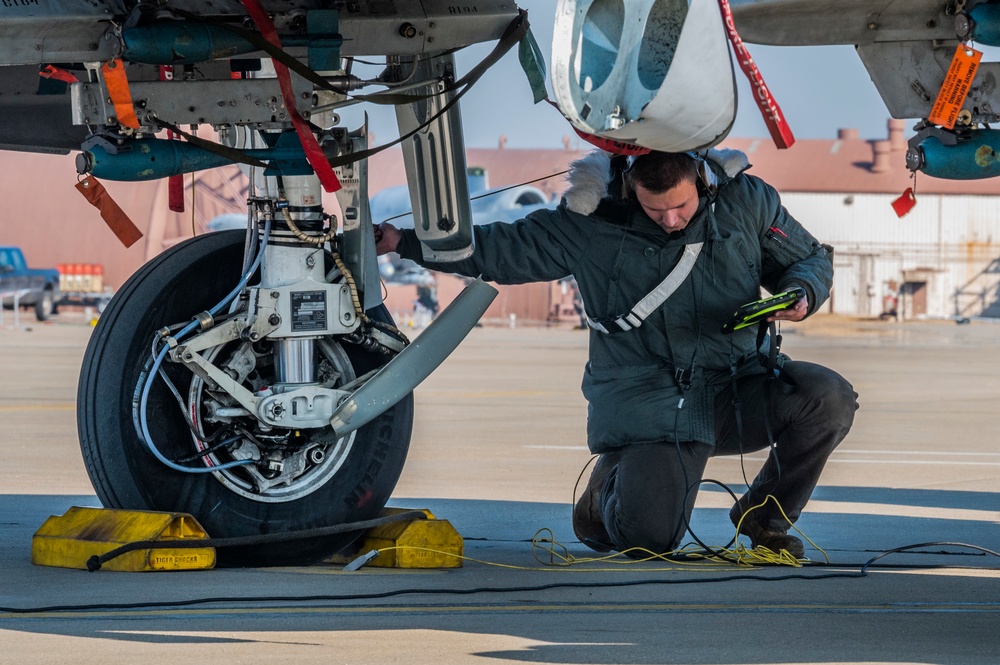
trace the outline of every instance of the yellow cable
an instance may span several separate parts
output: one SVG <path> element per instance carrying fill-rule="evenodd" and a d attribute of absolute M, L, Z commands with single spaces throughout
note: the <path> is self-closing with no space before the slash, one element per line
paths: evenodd
<path fill-rule="evenodd" d="M 646 571 L 674 571 L 693 568 L 704 569 L 729 569 L 733 567 L 750 568 L 766 565 L 777 565 L 801 567 L 806 559 L 799 560 L 785 550 L 776 553 L 763 546 L 749 549 L 739 542 L 741 525 L 749 514 L 773 501 L 788 524 L 814 548 L 823 554 L 826 564 L 831 563 L 828 554 L 794 524 L 788 517 L 780 503 L 774 496 L 769 494 L 761 503 L 746 509 L 736 525 L 735 548 L 721 548 L 708 552 L 690 543 L 670 552 L 660 553 L 638 547 L 594 557 L 576 557 L 569 552 L 567 547 L 555 539 L 554 534 L 550 528 L 539 529 L 532 538 L 532 556 L 542 567 L 530 567 L 486 561 L 450 552 L 415 546 L 395 546 L 380 548 L 379 552 L 408 549 L 429 552 L 489 566 L 526 571 L 566 571 L 574 566 L 603 563 L 621 567 L 658 560 L 673 564 L 670 568 L 642 569 Z M 573 497 L 575 507 L 576 491 L 585 471 L 598 456 L 593 456 L 582 469 L 574 486 Z M 606 572 L 615 568 L 588 568 L 579 572 Z M 686 556 L 689 560 L 675 558 Z M 629 556 L 641 553 L 641 557 Z"/>
<path fill-rule="evenodd" d="M 763 507 L 770 501 L 774 502 L 782 516 L 789 525 L 793 529 L 817 550 L 823 554 L 826 563 L 830 563 L 828 554 L 795 525 L 788 517 L 780 503 L 774 496 L 769 494 L 765 497 L 764 501 L 750 508 L 744 512 L 736 526 L 737 542 L 740 534 L 740 527 L 745 519 L 750 513 Z M 777 559 L 774 563 L 788 563 L 788 559 L 795 559 L 783 549 L 781 553 L 774 553 L 764 547 L 758 547 L 753 550 L 747 550 L 741 545 L 732 551 L 742 556 L 759 557 L 769 561 L 773 557 Z"/>
<path fill-rule="evenodd" d="M 544 565 L 564 567 L 584 563 L 606 562 L 621 565 L 667 559 L 667 557 L 683 556 L 739 566 L 778 565 L 801 567 L 802 563 L 785 550 L 776 553 L 765 547 L 760 546 L 750 549 L 739 543 L 740 527 L 747 515 L 765 505 L 769 501 L 774 501 L 782 515 L 791 527 L 816 549 L 822 553 L 828 564 L 829 558 L 826 552 L 815 543 L 791 522 L 778 501 L 773 495 L 768 495 L 762 503 L 745 511 L 736 526 L 735 548 L 720 548 L 709 554 L 691 544 L 670 552 L 659 554 L 643 548 L 633 548 L 601 557 L 577 558 L 568 553 L 565 547 L 553 539 L 539 538 L 543 532 L 552 533 L 550 529 L 540 529 L 532 540 L 533 554 L 536 560 Z M 585 472 L 600 455 L 593 455 L 583 467 L 574 485 L 572 507 L 576 505 L 578 488 Z M 678 566 L 706 565 L 702 562 L 669 560 Z M 622 555 L 641 554 L 646 556 L 621 560 Z M 539 557 L 539 550 L 547 558 L 548 562 Z M 546 549 L 540 545 L 546 542 L 552 545 Z"/>
<path fill-rule="evenodd" d="M 763 565 L 778 565 L 802 567 L 803 561 L 795 558 L 785 550 L 775 553 L 765 547 L 759 546 L 751 550 L 740 544 L 733 548 L 721 548 L 716 552 L 708 553 L 691 543 L 671 552 L 659 553 L 638 547 L 594 557 L 576 557 L 569 552 L 567 547 L 555 539 L 551 529 L 541 528 L 532 539 L 532 555 L 542 567 L 531 567 L 493 562 L 426 547 L 400 545 L 380 548 L 379 552 L 398 550 L 411 550 L 428 552 L 494 567 L 528 571 L 565 571 L 575 566 L 590 564 L 613 564 L 612 568 L 587 568 L 579 572 L 604 572 L 627 566 L 655 561 L 663 561 L 672 565 L 668 568 L 644 568 L 643 571 L 675 571 L 694 568 L 701 570 L 728 570 L 734 567 L 751 568 Z M 789 524 L 816 549 L 823 553 L 826 563 L 830 563 L 827 553 L 788 520 Z M 771 494 L 763 502 L 745 512 L 744 516 L 763 506 L 770 500 L 775 502 L 784 517 L 788 519 L 779 503 Z"/>
<path fill-rule="evenodd" d="M 426 547 L 403 545 L 378 548 L 379 553 L 395 550 L 410 550 L 427 552 L 450 557 L 483 565 L 508 569 L 527 571 L 543 571 L 552 572 L 567 571 L 567 566 L 554 566 L 532 567 L 494 562 L 474 558 L 452 552 L 444 551 Z M 662 559 L 664 555 L 653 555 L 649 559 L 621 561 L 614 563 L 625 564 L 640 563 L 658 558 Z M 720 569 L 724 568 L 731 569 L 731 565 L 725 566 L 698 564 L 699 569 L 711 568 Z M 671 571 L 680 570 L 679 566 L 674 568 L 659 568 L 651 569 L 645 567 L 643 571 Z M 597 569 L 591 568 L 577 572 L 606 572 L 613 569 Z M 600 562 L 604 558 L 594 558 L 593 562 Z M 580 559 L 576 563 L 592 561 Z M 613 556 L 621 556 L 622 552 Z M 678 563 L 671 560 L 670 563 Z"/>
<path fill-rule="evenodd" d="M 195 181 L 196 175 L 192 171 L 191 186 L 191 223 L 192 237 L 196 237 L 195 210 L 195 206 L 196 202 L 195 197 Z M 181 176 L 182 180 L 181 181 L 183 185 L 183 176 Z"/>

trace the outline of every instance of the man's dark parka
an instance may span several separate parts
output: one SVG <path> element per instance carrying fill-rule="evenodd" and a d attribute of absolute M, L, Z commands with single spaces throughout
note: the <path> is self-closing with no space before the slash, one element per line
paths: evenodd
<path fill-rule="evenodd" d="M 622 195 L 622 164 L 599 150 L 573 164 L 569 178 L 570 187 L 557 209 L 536 211 L 515 223 L 497 223 L 475 227 L 475 251 L 468 260 L 440 265 L 423 260 L 416 233 L 405 229 L 398 250 L 401 256 L 436 270 L 481 277 L 504 285 L 576 277 L 588 317 L 602 321 L 623 315 L 660 283 L 677 264 L 686 244 L 705 241 L 692 271 L 673 295 L 634 330 L 611 334 L 590 330 L 590 352 L 582 387 L 589 404 L 588 444 L 596 454 L 638 442 L 688 441 L 714 444 L 714 398 L 732 376 L 766 372 L 759 360 L 754 326 L 725 336 L 720 330 L 740 305 L 759 299 L 761 286 L 774 294 L 797 285 L 807 290 L 810 315 L 828 299 L 833 270 L 831 253 L 786 212 L 776 191 L 764 181 L 744 172 L 749 166 L 743 153 L 712 150 L 705 159 L 699 184 L 701 199 L 698 211 L 685 230 L 668 234 L 646 215 L 633 197 Z M 690 383 L 676 378 L 677 370 L 690 370 Z"/>

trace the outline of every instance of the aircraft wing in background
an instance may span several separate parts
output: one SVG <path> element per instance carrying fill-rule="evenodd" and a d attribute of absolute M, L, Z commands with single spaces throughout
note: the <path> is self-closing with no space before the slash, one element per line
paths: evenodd
<path fill-rule="evenodd" d="M 980 62 L 971 77 L 969 67 L 959 71 L 968 78 L 968 94 L 955 96 L 951 114 L 954 124 L 930 121 L 940 91 L 945 84 L 959 45 L 1000 46 L 1000 5 L 986 1 L 948 2 L 929 0 L 909 0 L 905 3 L 891 0 L 840 0 L 831 3 L 818 0 L 730 0 L 736 24 L 745 41 L 778 46 L 827 45 L 854 45 L 892 117 L 918 119 L 917 134 L 911 141 L 907 157 L 908 167 L 945 179 L 974 179 L 1000 175 L 1000 161 L 995 157 L 1000 147 L 1000 134 L 988 126 L 1000 121 L 1000 91 L 996 85 L 1000 74 L 1000 62 Z"/>

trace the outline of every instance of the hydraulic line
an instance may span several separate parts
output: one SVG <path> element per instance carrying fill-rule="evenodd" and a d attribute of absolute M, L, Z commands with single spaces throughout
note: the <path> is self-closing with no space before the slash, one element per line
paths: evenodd
<path fill-rule="evenodd" d="M 157 354 L 152 367 L 146 377 L 142 388 L 139 409 L 140 434 L 151 453 L 162 463 L 169 468 L 186 473 L 214 473 L 225 469 L 254 463 L 252 459 L 235 461 L 216 466 L 206 467 L 188 467 L 175 463 L 162 454 L 155 444 L 149 431 L 147 413 L 148 399 L 152 384 L 152 378 L 157 375 L 164 359 L 171 347 L 166 342 Z M 259 266 L 264 254 L 264 249 L 270 236 L 271 220 L 267 219 L 257 255 L 249 268 L 243 275 L 234 289 L 222 300 L 208 311 L 213 317 L 240 293 Z M 173 337 L 179 341 L 195 330 L 199 324 L 197 320 L 187 324 Z"/>

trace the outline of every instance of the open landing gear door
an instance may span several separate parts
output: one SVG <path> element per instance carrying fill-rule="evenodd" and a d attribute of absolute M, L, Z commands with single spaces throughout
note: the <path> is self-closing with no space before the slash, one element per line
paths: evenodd
<path fill-rule="evenodd" d="M 453 98 L 455 91 L 444 95 L 428 97 L 395 108 L 400 135 L 405 135 L 425 123 L 429 123 L 402 144 L 416 233 L 422 244 L 424 258 L 436 261 L 457 261 L 468 257 L 473 252 L 472 218 L 470 209 L 463 136 L 459 106 L 457 102 L 443 113 L 439 112 Z M 449 54 L 414 61 L 416 79 L 441 78 L 442 82 L 454 78 L 454 57 Z"/>

